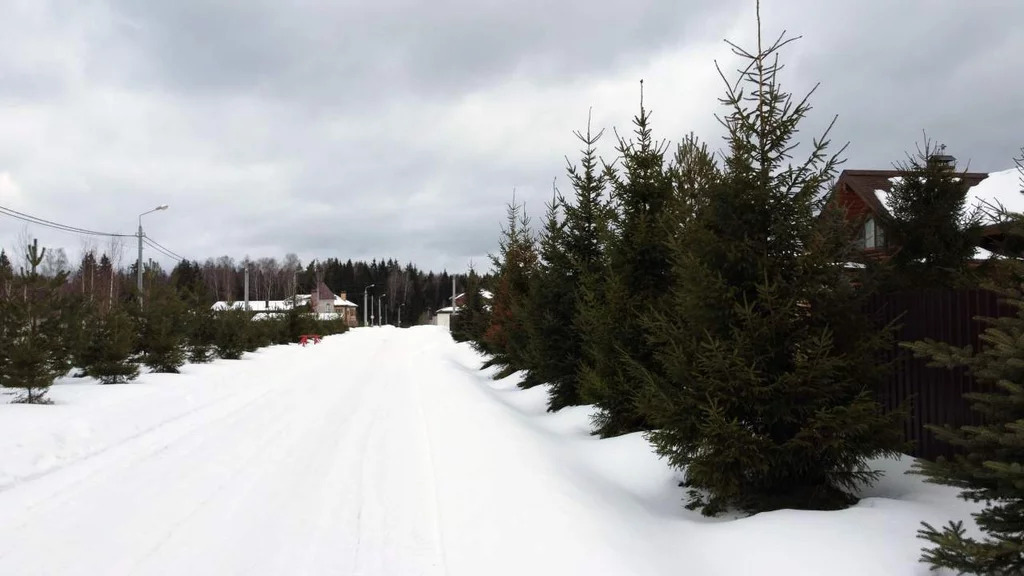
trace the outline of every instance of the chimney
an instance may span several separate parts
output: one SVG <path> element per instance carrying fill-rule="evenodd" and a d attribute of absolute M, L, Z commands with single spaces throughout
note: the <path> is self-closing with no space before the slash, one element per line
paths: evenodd
<path fill-rule="evenodd" d="M 343 300 L 347 300 L 347 292 L 345 291 L 341 291 L 338 293 L 338 297 Z"/>
<path fill-rule="evenodd" d="M 938 146 L 937 151 L 928 157 L 929 162 L 932 163 L 941 164 L 946 166 L 950 166 L 954 164 L 956 160 L 954 156 L 945 154 L 946 146 L 943 144 Z"/>

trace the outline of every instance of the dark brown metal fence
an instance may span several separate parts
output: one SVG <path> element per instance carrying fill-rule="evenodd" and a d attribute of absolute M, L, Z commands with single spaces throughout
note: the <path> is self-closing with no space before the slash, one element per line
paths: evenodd
<path fill-rule="evenodd" d="M 962 394 L 983 389 L 962 368 L 950 369 L 927 367 L 927 360 L 914 358 L 910 350 L 895 348 L 883 356 L 885 360 L 893 360 L 892 372 L 877 392 L 886 409 L 892 409 L 907 400 L 912 414 L 903 427 L 905 438 L 916 443 L 912 455 L 930 459 L 954 453 L 953 447 L 937 439 L 924 426 L 928 424 L 959 426 L 982 423 L 980 415 L 972 410 Z M 884 323 L 896 318 L 901 327 L 896 334 L 897 342 L 914 341 L 930 338 L 962 347 L 969 345 L 976 351 L 980 335 L 987 326 L 975 317 L 998 317 L 1014 314 L 1013 310 L 1001 301 L 998 294 L 982 290 L 933 290 L 876 295 L 868 303 L 867 311 Z"/>

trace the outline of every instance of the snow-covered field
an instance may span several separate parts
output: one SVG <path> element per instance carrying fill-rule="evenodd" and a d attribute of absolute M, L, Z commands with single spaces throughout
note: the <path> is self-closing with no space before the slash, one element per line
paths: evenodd
<path fill-rule="evenodd" d="M 136 383 L 108 387 L 70 378 L 52 388 L 53 407 L 0 404 L 0 575 L 96 575 L 199 574 L 509 575 L 842 575 L 937 574 L 918 562 L 922 542 L 915 537 L 921 520 L 940 525 L 951 519 L 967 520 L 976 506 L 957 499 L 955 490 L 902 474 L 910 462 L 880 461 L 888 475 L 853 508 L 837 512 L 780 511 L 748 517 L 707 518 L 685 509 L 677 477 L 638 434 L 600 441 L 588 434 L 589 407 L 545 413 L 545 389 L 517 390 L 515 377 L 493 382 L 470 347 L 453 343 L 443 328 L 360 328 L 313 346 L 274 346 L 233 361 L 185 367 L 181 375 L 143 375 Z"/>

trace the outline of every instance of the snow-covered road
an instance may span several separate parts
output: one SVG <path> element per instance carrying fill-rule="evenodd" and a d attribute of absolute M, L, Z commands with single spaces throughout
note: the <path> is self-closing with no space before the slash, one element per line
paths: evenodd
<path fill-rule="evenodd" d="M 238 380 L 224 383 L 208 377 L 181 385 L 224 385 L 229 391 L 192 402 L 189 408 L 89 455 L 7 486 L 0 494 L 0 574 L 493 574 L 550 569 L 559 573 L 558 558 L 571 557 L 573 573 L 629 573 L 625 561 L 599 540 L 587 539 L 588 549 L 572 549 L 580 534 L 601 531 L 570 511 L 539 523 L 529 509 L 546 504 L 531 499 L 550 490 L 555 505 L 574 506 L 564 487 L 538 485 L 550 475 L 521 468 L 554 465 L 528 452 L 496 417 L 504 407 L 487 401 L 467 380 L 479 379 L 472 367 L 460 365 L 433 329 L 384 329 L 359 329 L 310 347 L 277 347 L 222 368 Z M 578 534 L 567 543 L 558 542 L 566 530 Z M 535 551 L 523 556 L 524 541 Z M 550 547 L 560 554 L 536 554 Z"/>
<path fill-rule="evenodd" d="M 600 441 L 588 432 L 593 407 L 572 407 L 553 414 L 545 412 L 545 387 L 517 390 L 517 376 L 494 382 L 480 367 L 481 357 L 437 327 L 398 328 L 356 329 L 311 346 L 273 346 L 236 360 L 186 366 L 180 375 L 146 374 L 130 385 L 108 386 L 67 378 L 51 390 L 55 406 L 0 405 L 0 576 L 135 575 L 507 575 L 793 575 L 934 574 L 917 561 L 921 544 L 915 536 L 921 520 L 937 525 L 949 519 L 967 519 L 974 505 L 957 501 L 953 490 L 903 475 L 910 461 L 878 463 L 890 473 L 853 508 L 836 512 L 782 510 L 741 519 L 732 514 L 712 519 L 684 509 L 678 474 L 658 459 L 640 433 Z"/>

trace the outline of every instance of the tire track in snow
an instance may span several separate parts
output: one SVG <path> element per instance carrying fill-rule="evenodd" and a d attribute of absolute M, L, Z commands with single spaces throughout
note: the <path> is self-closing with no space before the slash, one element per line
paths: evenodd
<path fill-rule="evenodd" d="M 19 477 L 0 486 L 0 494 L 25 483 L 41 479 L 94 458 L 117 450 L 125 445 L 162 431 L 166 428 L 184 420 L 196 417 L 206 412 L 211 411 L 244 395 L 249 390 L 240 388 L 236 390 L 217 397 L 212 401 L 173 415 L 156 423 L 138 430 L 111 443 L 58 464 L 37 472 Z M 108 407 L 122 403 L 128 404 L 128 399 L 119 401 L 101 404 L 98 408 Z M 121 386 L 131 386 L 130 382 Z"/>
<path fill-rule="evenodd" d="M 419 418 L 419 428 L 426 447 L 426 458 L 430 473 L 431 485 L 430 490 L 433 496 L 433 513 L 434 529 L 436 536 L 436 550 L 440 557 L 443 574 L 449 574 L 446 549 L 441 519 L 441 512 L 437 473 L 434 457 L 434 450 L 430 427 L 427 422 L 422 400 L 420 387 L 417 383 L 411 386 L 413 392 L 414 400 Z"/>
<path fill-rule="evenodd" d="M 0 491 L 17 491 L 23 486 L 36 493 L 20 501 L 19 512 L 20 522 L 13 527 L 5 526 L 0 533 L 17 533 L 39 516 L 59 507 L 74 499 L 80 491 L 91 483 L 116 474 L 118 470 L 129 468 L 154 457 L 165 451 L 176 443 L 206 431 L 211 425 L 228 423 L 244 418 L 247 410 L 276 391 L 269 387 L 262 393 L 212 420 L 200 420 L 176 434 L 167 438 L 162 437 L 178 424 L 187 422 L 213 406 L 209 405 L 169 419 L 82 458 L 25 479 Z M 51 489 L 32 490 L 49 481 L 58 484 Z M 6 548 L 0 555 L 0 561 L 11 552 L 11 548 Z M 158 436 L 160 441 L 154 446 L 145 446 L 149 442 L 156 442 Z M 10 542 L 9 538 L 0 537 L 0 542 Z M 231 399 L 237 399 L 239 395 L 234 395 Z M 218 407 L 225 402 L 217 402 Z M 0 511 L 6 510 L 0 505 Z"/>

